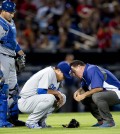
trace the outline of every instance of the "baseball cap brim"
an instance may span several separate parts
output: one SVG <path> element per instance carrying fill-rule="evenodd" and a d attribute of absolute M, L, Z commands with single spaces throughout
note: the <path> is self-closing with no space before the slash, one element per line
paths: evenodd
<path fill-rule="evenodd" d="M 68 74 L 63 73 L 66 80 L 67 79 L 72 79 L 72 77 Z"/>

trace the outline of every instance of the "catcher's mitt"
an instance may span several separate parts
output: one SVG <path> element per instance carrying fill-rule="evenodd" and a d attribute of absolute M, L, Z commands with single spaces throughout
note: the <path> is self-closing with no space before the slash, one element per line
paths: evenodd
<path fill-rule="evenodd" d="M 70 119 L 72 120 L 68 123 L 70 124 L 65 125 L 61 125 L 65 128 L 78 128 L 80 126 L 79 122 L 75 119 Z"/>
<path fill-rule="evenodd" d="M 25 55 L 21 55 L 23 56 L 18 56 L 15 60 L 16 70 L 18 73 L 22 72 L 25 68 Z"/>

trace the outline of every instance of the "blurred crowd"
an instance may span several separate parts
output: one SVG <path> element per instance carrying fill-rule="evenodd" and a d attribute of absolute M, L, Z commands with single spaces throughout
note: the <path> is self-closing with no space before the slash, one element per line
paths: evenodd
<path fill-rule="evenodd" d="M 24 50 L 29 52 L 43 51 L 47 51 L 51 52 L 61 51 L 66 49 L 77 50 L 90 50 L 96 48 L 103 50 L 110 49 L 108 48 L 115 49 L 120 49 L 120 0 L 12 0 L 17 4 L 17 8 L 15 16 L 15 21 L 17 29 L 17 39 L 23 49 Z"/>

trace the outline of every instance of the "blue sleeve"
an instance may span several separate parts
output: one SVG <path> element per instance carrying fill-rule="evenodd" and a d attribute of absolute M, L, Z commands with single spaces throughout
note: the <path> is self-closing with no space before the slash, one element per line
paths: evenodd
<path fill-rule="evenodd" d="M 17 44 L 15 51 L 17 53 L 21 50 L 22 50 L 19 44 Z"/>
<path fill-rule="evenodd" d="M 38 94 L 47 94 L 47 89 L 38 88 L 37 91 Z"/>
<path fill-rule="evenodd" d="M 100 70 L 96 68 L 95 68 L 92 75 L 91 76 L 91 89 L 98 88 L 103 88 L 104 77 Z"/>

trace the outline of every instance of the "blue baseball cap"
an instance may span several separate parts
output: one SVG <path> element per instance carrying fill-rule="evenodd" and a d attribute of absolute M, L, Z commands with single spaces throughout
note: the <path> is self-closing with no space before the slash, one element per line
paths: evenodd
<path fill-rule="evenodd" d="M 5 0 L 2 2 L 2 6 L 1 4 L 0 9 L 8 12 L 15 12 L 16 4 L 13 2 L 9 0 Z"/>
<path fill-rule="evenodd" d="M 60 69 L 63 74 L 66 80 L 67 79 L 72 79 L 72 77 L 70 75 L 71 71 L 71 67 L 70 66 L 67 62 L 63 61 L 59 63 L 58 63 L 57 67 Z"/>

